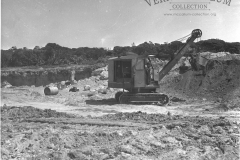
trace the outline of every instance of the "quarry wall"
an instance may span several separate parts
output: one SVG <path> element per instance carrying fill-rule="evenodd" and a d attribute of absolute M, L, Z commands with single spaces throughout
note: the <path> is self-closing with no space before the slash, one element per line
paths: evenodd
<path fill-rule="evenodd" d="M 90 77 L 93 70 L 94 70 L 98 67 L 94 67 L 90 66 L 89 67 L 69 68 L 57 68 L 45 69 L 29 70 L 25 69 L 21 70 L 1 70 L 1 80 L 2 82 L 6 81 L 12 85 L 13 86 L 23 86 L 25 85 L 30 86 L 35 85 L 36 87 L 39 86 L 44 86 L 53 83 L 69 80 L 71 79 L 73 71 L 75 71 L 75 80 L 79 81 L 78 80 Z"/>

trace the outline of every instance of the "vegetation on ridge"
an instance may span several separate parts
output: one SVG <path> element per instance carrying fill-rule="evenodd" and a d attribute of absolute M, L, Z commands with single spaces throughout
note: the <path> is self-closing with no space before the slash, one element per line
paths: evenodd
<path fill-rule="evenodd" d="M 174 41 L 170 43 L 161 44 L 149 42 L 145 42 L 136 46 L 134 44 L 131 46 L 115 46 L 112 51 L 107 49 L 101 48 L 91 48 L 85 47 L 73 48 L 69 48 L 61 46 L 55 43 L 49 43 L 44 47 L 40 48 L 38 45 L 34 49 L 20 48 L 13 47 L 7 50 L 1 50 L 1 67 L 9 67 L 32 66 L 55 65 L 87 64 L 105 63 L 108 58 L 113 56 L 124 55 L 128 52 L 133 52 L 139 54 L 153 54 L 157 55 L 161 59 L 167 59 L 179 49 L 183 44 L 182 42 L 178 41 Z M 208 40 L 200 41 L 195 43 L 191 45 L 189 52 L 191 52 L 194 50 L 197 52 L 207 52 L 205 51 L 214 52 L 228 52 L 236 54 L 240 54 L 240 42 L 229 43 L 222 40 L 216 39 L 210 39 Z"/>

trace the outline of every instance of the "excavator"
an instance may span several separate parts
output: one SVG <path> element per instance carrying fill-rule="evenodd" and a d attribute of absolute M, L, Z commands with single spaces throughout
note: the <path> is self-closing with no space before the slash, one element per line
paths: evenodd
<path fill-rule="evenodd" d="M 201 37 L 202 33 L 201 29 L 194 29 L 191 33 L 185 44 L 178 50 L 167 64 L 163 67 L 161 71 L 157 68 L 155 69 L 153 66 L 153 60 L 156 59 L 156 55 L 140 55 L 133 53 L 125 56 L 121 56 L 115 57 L 108 59 L 108 88 L 120 88 L 124 91 L 115 93 L 115 98 L 119 103 L 124 104 L 143 102 L 144 103 L 156 103 L 160 105 L 164 105 L 169 102 L 169 98 L 167 95 L 163 94 L 157 92 L 157 88 L 160 88 L 159 83 L 169 72 L 178 62 L 181 58 L 185 54 L 192 42 L 197 38 Z"/>

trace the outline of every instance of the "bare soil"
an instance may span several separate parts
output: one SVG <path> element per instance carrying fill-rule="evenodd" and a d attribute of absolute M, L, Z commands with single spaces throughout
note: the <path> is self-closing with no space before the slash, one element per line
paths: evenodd
<path fill-rule="evenodd" d="M 74 159 L 169 159 L 227 159 L 239 159 L 239 129 L 240 125 L 222 117 L 214 119 L 213 118 L 195 117 L 167 114 L 149 114 L 139 111 L 140 112 L 109 114 L 101 117 L 75 117 L 71 115 L 51 110 L 43 110 L 31 107 L 5 107 L 1 108 L 2 117 L 1 134 L 1 151 L 2 159 Z"/>

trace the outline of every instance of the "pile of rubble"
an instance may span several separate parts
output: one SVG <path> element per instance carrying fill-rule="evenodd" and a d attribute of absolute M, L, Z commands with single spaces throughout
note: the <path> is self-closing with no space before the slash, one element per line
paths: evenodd
<path fill-rule="evenodd" d="M 94 94 L 94 92 L 105 94 L 107 94 L 107 90 L 105 86 L 101 85 L 98 85 L 99 83 L 97 82 L 108 80 L 108 68 L 107 66 L 105 67 L 99 68 L 93 71 L 92 70 L 91 77 L 83 79 L 82 79 L 78 81 L 75 80 L 75 73 L 76 72 L 72 71 L 70 80 L 63 81 L 55 83 L 50 83 L 44 87 L 52 89 L 51 88 L 55 90 L 61 90 L 68 89 L 70 93 L 71 92 L 77 92 L 80 90 L 92 92 L 88 94 L 90 96 Z M 99 87 L 92 87 L 97 84 L 98 86 Z M 81 88 L 79 89 L 79 86 L 83 88 Z"/>
<path fill-rule="evenodd" d="M 74 117 L 76 116 L 72 115 L 62 112 L 58 112 L 54 110 L 48 109 L 43 110 L 29 106 L 20 107 L 12 106 L 8 106 L 4 105 L 6 106 L 1 107 L 1 120 L 10 119 L 14 119 L 14 120 L 18 119 L 27 118 L 42 118 L 59 117 L 64 117 L 69 118 Z"/>
<path fill-rule="evenodd" d="M 205 98 L 209 100 L 219 100 L 223 102 L 230 103 L 233 105 L 240 105 L 240 96 L 239 98 L 240 92 L 240 56 L 225 54 L 222 53 L 223 56 L 219 56 L 211 59 L 208 61 L 209 65 L 204 76 L 201 71 L 189 71 L 181 75 L 174 71 L 164 78 L 160 85 L 160 91 L 165 92 L 168 94 L 172 94 L 185 95 L 191 98 Z M 217 54 L 220 55 L 222 54 Z"/>

